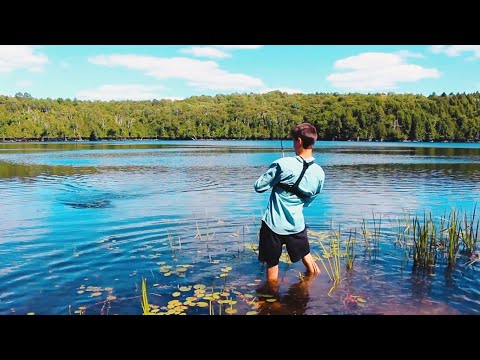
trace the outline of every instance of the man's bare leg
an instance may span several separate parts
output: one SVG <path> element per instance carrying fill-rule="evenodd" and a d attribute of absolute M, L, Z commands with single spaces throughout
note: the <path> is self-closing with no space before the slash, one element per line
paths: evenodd
<path fill-rule="evenodd" d="M 308 254 L 302 258 L 302 261 L 306 268 L 308 273 L 310 274 L 314 274 L 316 275 L 321 273 L 321 270 L 313 258 L 310 252 L 309 254 Z"/>
<path fill-rule="evenodd" d="M 278 283 L 279 269 L 278 263 L 277 265 L 267 268 L 267 281 L 270 283 Z"/>

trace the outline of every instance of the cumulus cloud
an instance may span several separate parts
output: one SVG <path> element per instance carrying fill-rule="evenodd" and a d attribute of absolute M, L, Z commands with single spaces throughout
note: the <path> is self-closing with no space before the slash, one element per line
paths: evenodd
<path fill-rule="evenodd" d="M 232 50 L 247 50 L 258 49 L 264 46 L 262 45 L 214 45 L 215 47 Z"/>
<path fill-rule="evenodd" d="M 469 53 L 469 52 L 473 53 L 473 58 L 480 58 L 480 45 L 434 45 L 430 47 L 432 52 L 437 54 L 444 53 L 449 56 L 459 56 L 465 52 Z"/>
<path fill-rule="evenodd" d="M 412 52 L 408 50 L 401 50 L 397 52 L 398 55 L 404 58 L 410 57 L 417 58 L 424 58 L 424 54 Z"/>
<path fill-rule="evenodd" d="M 112 67 L 122 67 L 143 72 L 144 74 L 160 80 L 171 79 L 181 79 L 187 81 L 188 85 L 202 89 L 215 90 L 229 90 L 242 91 L 257 87 L 264 87 L 263 83 L 261 79 L 239 73 L 232 73 L 220 68 L 216 62 L 209 60 L 202 60 L 180 57 L 167 58 L 129 54 L 113 54 L 111 55 L 103 55 L 91 57 L 88 60 L 90 63 Z"/>
<path fill-rule="evenodd" d="M 231 57 L 231 54 L 214 47 L 193 47 L 189 48 L 185 48 L 181 49 L 180 50 L 181 53 L 190 54 L 194 56 L 201 57 L 218 58 L 222 58 Z"/>
<path fill-rule="evenodd" d="M 213 45 L 209 46 L 196 46 L 188 48 L 183 48 L 178 51 L 185 54 L 190 54 L 194 56 L 199 57 L 220 58 L 218 59 L 224 58 L 231 57 L 231 51 L 240 50 L 251 50 L 260 48 L 264 45 Z"/>
<path fill-rule="evenodd" d="M 157 90 L 162 90 L 166 88 L 162 86 L 150 86 L 139 84 L 106 84 L 92 90 L 85 90 L 79 91 L 76 95 L 77 98 L 83 100 L 99 100 L 103 101 L 118 100 L 149 100 L 167 98 L 159 94 Z"/>
<path fill-rule="evenodd" d="M 14 71 L 18 69 L 26 69 L 33 72 L 38 72 L 43 70 L 43 66 L 48 62 L 48 57 L 45 55 L 38 52 L 35 46 L 23 45 L 0 45 L 0 73 L 6 73 Z"/>
<path fill-rule="evenodd" d="M 163 97 L 160 99 L 167 100 L 173 100 L 171 101 L 181 100 L 185 99 L 185 97 L 173 96 L 165 96 L 167 97 Z"/>
<path fill-rule="evenodd" d="M 407 63 L 405 59 L 407 56 L 396 53 L 367 52 L 335 61 L 334 67 L 341 71 L 328 75 L 327 79 L 334 87 L 354 91 L 369 91 L 390 90 L 398 87 L 397 83 L 402 82 L 415 82 L 427 78 L 439 78 L 440 72 L 434 68 L 427 68 L 414 64 Z"/>

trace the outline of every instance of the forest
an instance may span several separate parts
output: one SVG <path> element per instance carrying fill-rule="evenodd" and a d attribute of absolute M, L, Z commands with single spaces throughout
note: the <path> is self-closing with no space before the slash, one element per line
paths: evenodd
<path fill-rule="evenodd" d="M 26 93 L 18 93 L 14 96 L 0 96 L 0 141 L 48 140 L 193 139 L 284 139 L 289 138 L 289 130 L 296 124 L 309 122 L 316 126 L 319 140 L 386 141 L 427 141 L 474 142 L 480 140 L 480 93 L 432 94 L 428 96 L 411 94 L 379 93 L 375 94 L 341 93 L 290 94 L 274 91 L 262 94 L 236 94 L 209 96 L 194 96 L 181 100 L 117 101 L 82 101 L 75 99 L 37 99 Z"/>

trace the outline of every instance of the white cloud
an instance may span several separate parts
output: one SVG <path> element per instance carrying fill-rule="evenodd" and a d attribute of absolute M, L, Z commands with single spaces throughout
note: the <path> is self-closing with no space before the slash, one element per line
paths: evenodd
<path fill-rule="evenodd" d="M 219 48 L 234 50 L 244 50 L 257 49 L 263 47 L 263 45 L 212 45 Z"/>
<path fill-rule="evenodd" d="M 473 58 L 480 58 L 480 45 L 434 45 L 430 48 L 433 53 L 444 53 L 449 56 L 460 56 L 464 52 L 473 52 Z"/>
<path fill-rule="evenodd" d="M 262 93 L 266 93 L 274 91 L 278 91 L 283 92 L 290 94 L 303 93 L 303 92 L 301 89 L 297 88 L 279 87 L 277 88 L 263 88 L 257 92 Z"/>
<path fill-rule="evenodd" d="M 331 82 L 333 87 L 356 91 L 364 91 L 387 90 L 398 88 L 397 83 L 402 82 L 414 82 L 426 78 L 439 78 L 440 72 L 434 68 L 425 68 L 421 66 L 413 64 L 408 64 L 403 57 L 398 54 L 391 53 L 369 52 L 336 61 L 334 67 L 340 70 L 347 70 L 344 72 L 331 73 L 326 79 Z"/>
<path fill-rule="evenodd" d="M 416 58 L 424 58 L 424 54 L 412 52 L 408 50 L 401 50 L 396 53 L 403 58 L 411 57 Z"/>
<path fill-rule="evenodd" d="M 186 48 L 180 49 L 180 53 L 191 54 L 194 56 L 200 57 L 221 58 L 231 57 L 231 54 L 225 52 L 216 48 L 212 47 L 193 47 L 191 48 Z"/>
<path fill-rule="evenodd" d="M 439 53 L 443 52 L 446 47 L 445 45 L 432 45 L 430 48 L 430 50 L 434 53 Z"/>
<path fill-rule="evenodd" d="M 23 88 L 27 88 L 31 87 L 33 83 L 31 82 L 33 81 L 27 80 L 20 80 L 16 83 L 18 87 Z"/>
<path fill-rule="evenodd" d="M 263 83 L 261 79 L 247 75 L 238 73 L 231 73 L 220 68 L 216 62 L 182 57 L 166 58 L 148 56 L 115 54 L 113 55 L 105 55 L 95 56 L 88 59 L 89 63 L 113 67 L 124 67 L 129 69 L 141 71 L 146 75 L 162 80 L 169 79 L 179 79 L 186 80 L 188 85 L 203 89 L 218 90 L 233 90 L 237 91 L 246 90 L 256 87 L 263 87 Z"/>
<path fill-rule="evenodd" d="M 26 69 L 33 72 L 38 72 L 43 70 L 43 66 L 49 61 L 47 56 L 36 52 L 35 46 L 23 45 L 0 45 L 0 73 L 12 72 L 18 69 Z"/>
<path fill-rule="evenodd" d="M 83 100 L 99 100 L 103 101 L 116 100 L 149 100 L 166 98 L 159 94 L 156 90 L 166 89 L 162 86 L 150 86 L 138 84 L 105 84 L 93 90 L 87 90 L 79 91 L 76 95 L 77 98 Z"/>
<path fill-rule="evenodd" d="M 173 100 L 171 101 L 181 100 L 185 99 L 185 97 L 171 96 L 166 96 L 168 97 L 163 97 L 160 99 L 167 100 Z"/>

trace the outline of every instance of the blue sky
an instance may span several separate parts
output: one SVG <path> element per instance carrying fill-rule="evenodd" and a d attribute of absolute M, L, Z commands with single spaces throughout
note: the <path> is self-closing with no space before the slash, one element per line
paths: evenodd
<path fill-rule="evenodd" d="M 480 45 L 283 45 L 127 45 L 51 45 L 47 46 L 9 45 L 0 45 L 0 95 L 14 96 L 18 92 L 28 92 L 35 98 L 66 98 L 84 100 L 121 100 L 182 99 L 190 96 L 238 93 L 261 93 L 277 90 L 293 93 L 347 93 L 351 92 L 366 93 L 387 92 L 420 94 L 470 92 L 480 91 Z"/>

